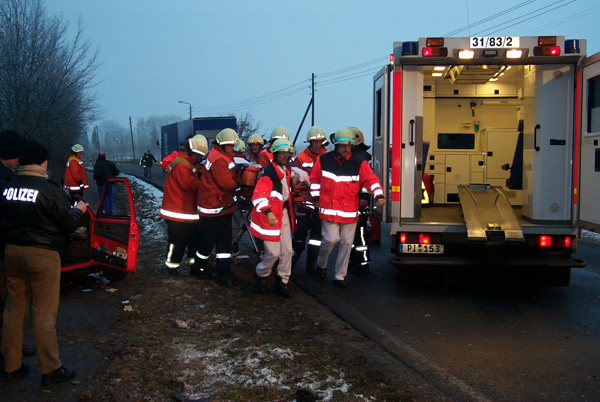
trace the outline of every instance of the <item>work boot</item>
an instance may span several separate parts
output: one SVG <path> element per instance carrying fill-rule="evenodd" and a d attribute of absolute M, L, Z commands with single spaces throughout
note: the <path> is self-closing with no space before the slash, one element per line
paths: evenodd
<path fill-rule="evenodd" d="M 348 289 L 348 286 L 344 279 L 341 280 L 335 279 L 333 281 L 333 285 L 339 288 L 346 289 Z"/>
<path fill-rule="evenodd" d="M 10 372 L 4 372 L 3 370 L 4 376 L 4 380 L 7 381 L 13 381 L 28 374 L 30 372 L 30 368 L 27 364 L 22 364 L 20 368 L 14 371 Z"/>
<path fill-rule="evenodd" d="M 317 265 L 316 266 L 317 274 L 319 278 L 324 279 L 326 278 L 326 268 L 322 268 Z"/>
<path fill-rule="evenodd" d="M 70 380 L 74 378 L 76 374 L 75 370 L 70 370 L 63 366 L 51 372 L 46 374 L 42 374 L 42 378 L 41 379 L 42 385 L 46 385 L 59 383 Z"/>
<path fill-rule="evenodd" d="M 285 298 L 292 298 L 292 295 L 287 286 L 287 284 L 283 283 L 282 279 L 278 276 L 276 276 L 275 290 L 275 294 L 276 294 Z"/>
<path fill-rule="evenodd" d="M 178 270 L 178 268 L 168 268 L 167 271 L 170 276 L 180 276 L 180 274 Z"/>
<path fill-rule="evenodd" d="M 254 274 L 255 280 L 256 290 L 258 294 L 263 294 L 267 292 L 266 283 L 266 278 L 259 277 L 256 273 Z"/>

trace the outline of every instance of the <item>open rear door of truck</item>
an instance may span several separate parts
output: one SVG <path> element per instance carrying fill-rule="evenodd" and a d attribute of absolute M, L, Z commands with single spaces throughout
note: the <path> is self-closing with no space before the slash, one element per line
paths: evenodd
<path fill-rule="evenodd" d="M 112 281 L 121 279 L 129 272 L 134 273 L 137 265 L 137 256 L 139 244 L 139 229 L 137 224 L 133 198 L 129 183 L 126 178 L 118 177 L 109 179 L 105 185 L 96 216 L 92 224 L 92 233 L 91 256 L 93 260 L 106 268 L 103 272 L 106 278 Z"/>
<path fill-rule="evenodd" d="M 581 228 L 600 232 L 600 209 L 598 205 L 600 198 L 600 52 L 586 59 L 582 66 L 579 79 L 581 95 L 578 99 L 582 101 L 579 107 L 579 138 L 580 148 L 579 171 L 579 185 L 575 187 L 575 202 L 579 205 L 578 212 L 578 223 Z"/>

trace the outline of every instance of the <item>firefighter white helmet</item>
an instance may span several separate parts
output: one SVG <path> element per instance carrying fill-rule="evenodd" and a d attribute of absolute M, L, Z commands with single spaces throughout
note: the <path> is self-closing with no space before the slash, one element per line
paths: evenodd
<path fill-rule="evenodd" d="M 358 145 L 364 143 L 364 135 L 362 131 L 356 127 L 348 127 L 348 129 L 352 131 L 355 135 L 355 141 L 354 145 Z"/>
<path fill-rule="evenodd" d="M 83 146 L 79 144 L 76 144 L 72 146 L 71 151 L 75 153 L 83 152 L 84 150 Z"/>
<path fill-rule="evenodd" d="M 191 152 L 199 154 L 202 156 L 206 156 L 208 153 L 208 142 L 205 136 L 201 135 L 196 135 L 188 140 L 188 144 Z"/>
<path fill-rule="evenodd" d="M 344 128 L 339 130 L 334 134 L 333 141 L 334 145 L 343 144 L 354 144 L 355 136 L 355 135 L 350 129 Z"/>
<path fill-rule="evenodd" d="M 312 126 L 309 130 L 307 134 L 307 138 L 306 142 L 310 142 L 312 140 L 322 140 L 326 139 L 326 134 L 324 130 L 319 126 Z"/>
<path fill-rule="evenodd" d="M 238 144 L 237 143 L 234 147 L 234 152 L 242 152 L 242 153 L 246 152 L 246 146 L 243 140 L 239 139 Z"/>
<path fill-rule="evenodd" d="M 237 134 L 233 129 L 227 128 L 222 130 L 217 134 L 216 139 L 217 144 L 221 146 L 226 145 L 235 145 L 239 142 L 239 138 Z"/>
<path fill-rule="evenodd" d="M 257 143 L 262 145 L 263 143 L 264 145 L 264 140 L 261 136 L 260 134 L 256 133 L 250 136 L 248 140 L 248 144 L 252 144 Z"/>
<path fill-rule="evenodd" d="M 284 138 L 289 140 L 290 137 L 287 128 L 286 128 L 282 126 L 278 126 L 273 130 L 271 134 L 270 139 L 272 141 L 279 139 Z"/>
<path fill-rule="evenodd" d="M 292 154 L 294 153 L 294 147 L 292 143 L 287 139 L 283 138 L 275 140 L 275 141 L 270 148 L 270 152 L 272 153 L 281 152 L 288 152 Z"/>

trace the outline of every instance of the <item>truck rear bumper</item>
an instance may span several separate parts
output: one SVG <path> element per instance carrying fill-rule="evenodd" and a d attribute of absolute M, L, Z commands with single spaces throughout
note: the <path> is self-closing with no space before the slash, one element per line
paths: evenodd
<path fill-rule="evenodd" d="M 508 257 L 502 258 L 468 257 L 449 256 L 439 255 L 398 255 L 389 259 L 389 262 L 394 265 L 401 266 L 430 266 L 434 265 L 441 266 L 483 266 L 490 267 L 513 266 L 527 267 L 578 268 L 584 268 L 587 264 L 584 260 L 565 257 L 517 258 L 519 257 L 512 258 Z"/>

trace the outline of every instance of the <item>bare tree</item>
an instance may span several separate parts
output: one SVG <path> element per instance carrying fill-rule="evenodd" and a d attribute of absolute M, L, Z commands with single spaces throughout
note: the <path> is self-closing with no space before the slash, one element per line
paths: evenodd
<path fill-rule="evenodd" d="M 147 150 L 151 150 L 154 151 L 160 148 L 157 144 L 157 140 L 160 144 L 160 137 L 161 127 L 163 126 L 179 120 L 179 117 L 172 115 L 165 115 L 161 116 L 151 116 L 147 118 L 141 118 L 137 120 L 135 133 L 136 135 L 136 154 L 141 154 Z"/>
<path fill-rule="evenodd" d="M 53 156 L 50 162 L 62 167 L 70 148 L 85 132 L 84 127 L 96 117 L 96 96 L 90 92 L 94 85 L 94 76 L 97 66 L 97 51 L 91 51 L 90 41 L 84 38 L 84 29 L 79 21 L 73 40 L 66 39 L 68 24 L 60 17 L 48 17 L 40 0 L 3 0 L 0 4 L 0 25 L 2 32 L 0 36 L 0 129 L 12 129 L 46 145 Z"/>
<path fill-rule="evenodd" d="M 240 139 L 247 143 L 248 138 L 253 134 L 258 133 L 259 128 L 261 123 L 255 123 L 253 118 L 248 112 L 246 114 L 237 119 L 237 132 Z M 232 112 L 231 116 L 235 115 Z"/>
<path fill-rule="evenodd" d="M 114 160 L 124 160 L 131 159 L 132 152 L 131 147 L 131 141 L 129 128 L 121 125 L 117 122 L 113 120 L 103 120 L 98 127 L 98 136 L 100 142 L 104 148 L 102 150 L 112 155 Z"/>

